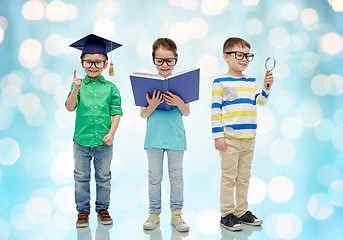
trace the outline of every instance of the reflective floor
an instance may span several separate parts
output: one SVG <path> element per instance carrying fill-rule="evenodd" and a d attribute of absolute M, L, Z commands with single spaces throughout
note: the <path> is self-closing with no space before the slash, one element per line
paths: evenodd
<path fill-rule="evenodd" d="M 134 240 L 138 239 L 155 240 L 169 239 L 173 240 L 190 239 L 194 240 L 199 239 L 210 239 L 233 240 L 263 239 L 270 238 L 264 233 L 263 226 L 254 227 L 254 226 L 243 225 L 243 231 L 233 232 L 219 226 L 219 220 L 215 234 L 205 234 L 198 231 L 195 226 L 190 225 L 190 231 L 185 233 L 180 233 L 167 221 L 162 216 L 160 224 L 159 222 L 155 229 L 150 231 L 143 230 L 142 226 L 144 219 L 140 225 L 135 225 L 139 222 L 134 222 L 131 229 L 126 232 L 126 233 L 121 230 L 121 226 L 113 225 L 107 226 L 100 224 L 101 223 L 94 219 L 95 215 L 90 220 L 90 226 L 86 228 L 76 228 L 70 232 L 66 239 L 89 240 L 104 240 L 117 239 Z"/>

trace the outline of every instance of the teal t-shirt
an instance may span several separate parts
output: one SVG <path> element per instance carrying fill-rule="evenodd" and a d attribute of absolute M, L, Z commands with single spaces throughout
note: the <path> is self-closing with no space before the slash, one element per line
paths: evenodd
<path fill-rule="evenodd" d="M 153 148 L 158 148 L 178 150 L 186 150 L 186 136 L 183 122 L 181 113 L 177 107 L 169 111 L 156 110 L 148 117 L 147 122 L 146 135 L 145 140 L 144 149 Z"/>

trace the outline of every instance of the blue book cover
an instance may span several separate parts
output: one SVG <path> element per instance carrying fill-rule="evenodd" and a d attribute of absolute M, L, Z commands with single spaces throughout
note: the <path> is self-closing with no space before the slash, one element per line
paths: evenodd
<path fill-rule="evenodd" d="M 165 93 L 168 91 L 179 96 L 185 103 L 188 103 L 199 99 L 199 87 L 200 69 L 193 69 L 190 70 L 171 75 L 167 78 L 157 75 L 145 73 L 134 73 L 130 76 L 131 84 L 136 106 L 147 107 L 148 103 L 146 99 L 146 93 L 148 92 L 151 99 L 152 94 L 155 89 Z M 158 109 L 168 111 L 177 106 L 170 106 L 164 101 L 156 108 Z"/>

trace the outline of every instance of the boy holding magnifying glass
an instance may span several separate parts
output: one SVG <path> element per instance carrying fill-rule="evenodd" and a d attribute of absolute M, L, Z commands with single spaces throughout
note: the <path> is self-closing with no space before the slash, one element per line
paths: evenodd
<path fill-rule="evenodd" d="M 215 79 L 212 85 L 212 101 L 211 112 L 212 132 L 216 150 L 220 151 L 221 161 L 221 188 L 220 192 L 221 218 L 220 225 L 232 231 L 238 231 L 242 229 L 241 223 L 256 226 L 262 225 L 262 220 L 259 219 L 249 211 L 247 198 L 250 176 L 250 170 L 254 152 L 257 123 L 257 112 L 256 104 L 265 105 L 267 101 L 273 80 L 272 72 L 266 72 L 264 79 L 264 89 L 260 90 L 256 83 L 256 79 L 243 74 L 243 72 L 248 66 L 254 56 L 250 51 L 251 46 L 248 42 L 240 38 L 228 38 L 225 42 L 223 48 L 223 58 L 227 63 L 229 68 L 228 72 L 220 77 Z M 235 190 L 236 206 L 234 200 L 234 192 Z"/>

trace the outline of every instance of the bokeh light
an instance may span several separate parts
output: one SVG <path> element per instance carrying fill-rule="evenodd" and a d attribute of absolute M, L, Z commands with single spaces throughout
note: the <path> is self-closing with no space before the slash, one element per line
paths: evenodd
<path fill-rule="evenodd" d="M 262 22 L 258 19 L 251 19 L 247 24 L 247 29 L 249 33 L 253 35 L 257 35 L 261 34 L 263 30 L 263 26 Z"/>
<path fill-rule="evenodd" d="M 257 177 L 252 177 L 250 180 L 249 188 L 248 193 L 248 200 L 249 204 L 260 204 L 265 198 L 267 194 L 267 189 L 266 185 L 264 181 Z"/>
<path fill-rule="evenodd" d="M 40 59 L 41 53 L 42 53 L 42 49 L 41 45 L 37 40 L 33 39 L 27 39 L 21 44 L 20 51 L 19 60 L 21 64 L 25 67 L 33 67 L 37 65 Z"/>
<path fill-rule="evenodd" d="M 269 32 L 268 37 L 270 44 L 276 48 L 283 48 L 287 46 L 289 44 L 290 40 L 290 36 L 288 31 L 284 28 L 280 27 L 275 27 L 277 28 L 274 28 Z"/>
<path fill-rule="evenodd" d="M 2 117 L 0 119 L 0 130 L 4 130 L 9 128 L 11 125 L 13 121 L 13 111 L 8 107 L 0 103 L 0 113 Z"/>
<path fill-rule="evenodd" d="M 45 48 L 48 53 L 53 56 L 58 56 L 64 53 L 65 52 L 68 45 L 68 44 L 64 38 L 61 35 L 53 34 L 46 39 L 45 44 Z"/>
<path fill-rule="evenodd" d="M 70 186 L 64 186 L 66 187 L 62 187 L 56 192 L 55 199 L 55 203 L 57 208 L 62 212 L 67 213 L 71 213 L 75 211 L 74 194 L 74 188 Z"/>
<path fill-rule="evenodd" d="M 333 203 L 332 202 L 328 195 L 323 193 L 318 193 L 311 196 L 311 197 L 308 202 L 308 210 L 311 216 L 316 219 L 321 220 L 329 218 L 332 213 L 333 213 L 334 209 Z"/>
<path fill-rule="evenodd" d="M 272 178 L 268 184 L 268 196 L 274 201 L 278 203 L 282 203 L 286 202 L 290 200 L 294 193 L 294 186 L 292 181 L 288 178 L 284 176 L 279 176 Z"/>
<path fill-rule="evenodd" d="M 100 0 L 96 5 L 96 12 L 99 17 L 105 17 L 110 18 L 116 15 L 120 9 L 120 6 L 118 2 L 113 0 Z"/>
<path fill-rule="evenodd" d="M 66 20 L 66 19 L 68 15 L 68 5 L 61 1 L 53 1 L 49 3 L 46 8 L 46 16 L 50 21 L 55 22 L 53 21 L 58 21 L 58 22 Z"/>
<path fill-rule="evenodd" d="M 202 0 L 201 7 L 202 12 L 206 15 L 219 15 L 223 10 L 223 9 L 227 7 L 229 3 L 229 0 Z"/>
<path fill-rule="evenodd" d="M 31 0 L 29 1 L 28 1 L 23 5 L 22 12 L 23 15 L 26 20 L 41 20 L 44 16 L 45 7 L 42 1 L 36 0 Z"/>
<path fill-rule="evenodd" d="M 276 231 L 281 238 L 284 239 L 297 239 L 302 230 L 302 225 L 301 221 L 297 215 L 293 214 L 284 214 L 280 216 L 279 216 L 275 223 Z"/>
<path fill-rule="evenodd" d="M 308 101 L 303 103 L 298 107 L 297 113 L 298 117 L 300 120 L 302 122 L 303 126 L 308 128 L 317 126 L 321 121 L 323 117 L 323 112 L 321 106 L 317 103 L 312 101 Z"/>
<path fill-rule="evenodd" d="M 196 220 L 197 224 L 197 227 L 199 231 L 206 235 L 212 235 L 219 231 L 219 228 L 218 219 L 220 219 L 220 213 L 213 209 L 205 209 L 199 213 Z"/>
<path fill-rule="evenodd" d="M 283 136 L 289 139 L 296 139 L 300 137 L 302 135 L 303 129 L 301 122 L 298 118 L 292 117 L 290 117 L 283 120 L 281 125 L 281 129 L 280 129 Z"/>
<path fill-rule="evenodd" d="M 293 21 L 297 19 L 298 15 L 298 11 L 297 7 L 294 4 L 290 3 L 286 3 L 282 8 L 282 17 L 287 21 Z"/>
<path fill-rule="evenodd" d="M 115 32 L 115 24 L 111 19 L 107 18 L 101 18 L 95 22 L 93 28 L 94 33 L 97 35 L 102 36 L 106 38 L 107 38 L 114 34 Z"/>
<path fill-rule="evenodd" d="M 329 195 L 335 205 L 341 207 L 343 206 L 343 180 L 338 180 L 331 183 L 329 190 Z"/>
<path fill-rule="evenodd" d="M 13 139 L 9 138 L 1 138 L 0 141 L 0 165 L 7 166 L 12 165 L 16 163 L 20 156 L 20 147 L 18 143 Z"/>
<path fill-rule="evenodd" d="M 329 54 L 336 54 L 342 50 L 343 46 L 343 40 L 341 36 L 339 34 L 335 33 L 327 33 L 320 39 L 320 43 L 321 49 L 325 52 Z"/>
<path fill-rule="evenodd" d="M 0 17 L 0 30 L 1 28 L 4 32 L 7 28 L 8 26 L 8 21 L 5 17 L 1 16 Z"/>
<path fill-rule="evenodd" d="M 318 26 L 318 17 L 317 13 L 314 9 L 310 8 L 305 8 L 301 13 L 301 19 L 303 23 L 305 28 L 309 30 L 313 30 L 317 28 Z"/>
<path fill-rule="evenodd" d="M 4 31 L 1 27 L 0 29 L 0 44 L 3 40 L 4 36 Z"/>

